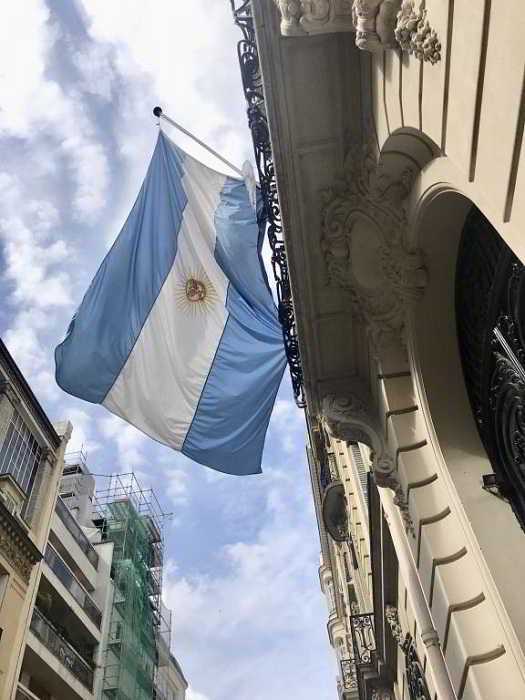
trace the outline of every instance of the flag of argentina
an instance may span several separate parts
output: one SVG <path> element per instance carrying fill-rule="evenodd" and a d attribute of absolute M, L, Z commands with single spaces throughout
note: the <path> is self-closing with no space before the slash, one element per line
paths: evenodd
<path fill-rule="evenodd" d="M 57 384 L 68 393 L 103 406 L 158 441 L 184 453 L 193 460 L 223 472 L 240 475 L 260 472 L 265 433 L 286 362 L 281 329 L 260 256 L 264 228 L 258 226 L 244 181 L 221 175 L 190 157 L 160 132 L 147 176 L 128 219 L 93 280 L 70 325 L 65 339 L 55 350 Z"/>

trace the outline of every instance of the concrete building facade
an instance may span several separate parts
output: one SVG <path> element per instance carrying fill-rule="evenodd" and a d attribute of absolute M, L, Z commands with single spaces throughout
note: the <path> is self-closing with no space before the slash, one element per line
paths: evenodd
<path fill-rule="evenodd" d="M 30 623 L 33 606 L 39 583 L 41 562 L 47 541 L 63 464 L 64 451 L 71 433 L 70 423 L 53 427 L 4 344 L 0 340 L 0 630 L 0 698 L 11 698 L 15 696 L 22 658 L 23 643 Z"/>
<path fill-rule="evenodd" d="M 306 406 L 311 432 L 325 437 L 311 448 L 319 474 L 337 443 L 369 447 L 369 529 L 375 647 L 368 659 L 359 659 L 354 647 L 360 698 L 518 699 L 525 697 L 525 621 L 519 586 L 525 572 L 524 506 L 525 440 L 523 401 L 525 395 L 523 291 L 525 200 L 522 142 L 525 119 L 525 10 L 521 2 L 428 0 L 424 3 L 396 0 L 254 0 L 231 3 L 245 37 L 239 46 L 243 84 L 254 134 L 262 193 L 265 197 L 279 285 L 280 308 L 297 399 Z M 334 485 L 323 492 L 321 513 L 328 531 L 336 535 L 346 521 L 354 548 L 351 501 L 340 474 Z"/>

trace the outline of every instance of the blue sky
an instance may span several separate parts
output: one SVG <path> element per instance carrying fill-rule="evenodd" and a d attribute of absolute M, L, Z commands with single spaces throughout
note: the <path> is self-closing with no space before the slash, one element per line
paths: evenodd
<path fill-rule="evenodd" d="M 191 684 L 189 700 L 323 700 L 336 697 L 335 670 L 326 634 L 326 608 L 318 586 L 319 545 L 304 451 L 304 417 L 294 406 L 287 377 L 280 391 L 267 438 L 262 477 L 237 478 L 216 474 L 155 443 L 104 410 L 63 394 L 54 382 L 53 348 L 60 342 L 71 317 L 100 262 L 129 212 L 145 173 L 158 131 L 150 110 L 157 104 L 236 164 L 252 156 L 235 49 L 239 34 L 233 25 L 228 0 L 171 0 L 163 2 L 88 0 L 47 3 L 42 0 L 4 4 L 0 13 L 0 326 L 0 333 L 52 420 L 69 418 L 75 426 L 71 449 L 85 448 L 91 470 L 98 474 L 135 471 L 144 486 L 154 486 L 166 511 L 175 513 L 166 530 L 165 602 L 174 610 L 172 645 Z M 176 134 L 169 135 L 203 161 L 203 152 Z"/>

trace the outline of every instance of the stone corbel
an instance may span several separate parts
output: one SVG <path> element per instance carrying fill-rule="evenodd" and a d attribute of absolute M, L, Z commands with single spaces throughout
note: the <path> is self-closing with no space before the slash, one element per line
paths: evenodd
<path fill-rule="evenodd" d="M 281 14 L 281 33 L 285 36 L 298 36 L 312 34 L 322 34 L 346 31 L 354 31 L 352 7 L 352 0 L 274 0 Z"/>
<path fill-rule="evenodd" d="M 400 482 L 394 458 L 390 453 L 385 442 L 382 429 L 373 409 L 371 398 L 360 390 L 359 393 L 347 393 L 343 396 L 329 395 L 325 396 L 322 403 L 322 417 L 330 434 L 337 439 L 349 442 L 360 442 L 370 447 L 372 451 L 372 472 L 377 486 L 391 489 L 395 495 L 395 503 L 399 507 L 407 531 L 414 532 L 414 526 L 409 513 L 407 500 Z"/>
<path fill-rule="evenodd" d="M 398 172 L 387 172 L 384 165 L 378 164 L 372 145 L 366 144 L 361 151 L 354 147 L 346 159 L 343 179 L 323 193 L 321 249 L 323 253 L 329 282 L 348 291 L 354 310 L 368 327 L 373 347 L 378 351 L 393 344 L 404 344 L 404 330 L 407 310 L 421 297 L 427 278 L 421 251 L 407 248 L 404 241 L 407 224 L 404 202 L 410 191 L 416 173 L 414 166 L 405 163 Z"/>
<path fill-rule="evenodd" d="M 354 0 L 353 7 L 354 23 L 356 34 L 356 44 L 358 48 L 373 52 L 398 47 L 395 35 L 396 17 L 401 5 L 401 0 Z"/>

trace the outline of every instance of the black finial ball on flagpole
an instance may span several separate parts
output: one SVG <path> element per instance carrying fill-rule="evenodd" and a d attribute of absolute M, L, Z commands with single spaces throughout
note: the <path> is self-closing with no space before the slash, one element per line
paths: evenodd
<path fill-rule="evenodd" d="M 153 112 L 154 116 L 160 118 L 162 114 L 162 109 L 160 106 L 156 106 L 155 108 L 154 106 Z"/>

